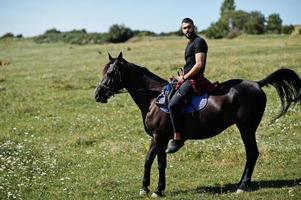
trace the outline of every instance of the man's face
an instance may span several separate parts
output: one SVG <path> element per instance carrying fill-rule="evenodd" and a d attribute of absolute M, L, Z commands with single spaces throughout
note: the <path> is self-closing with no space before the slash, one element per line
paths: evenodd
<path fill-rule="evenodd" d="M 194 25 L 191 23 L 187 23 L 183 22 L 182 25 L 182 31 L 185 36 L 189 39 L 191 38 L 194 33 Z"/>

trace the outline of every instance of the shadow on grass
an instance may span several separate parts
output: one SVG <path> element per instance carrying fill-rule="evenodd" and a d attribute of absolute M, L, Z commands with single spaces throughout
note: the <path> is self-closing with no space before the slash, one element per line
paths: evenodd
<path fill-rule="evenodd" d="M 296 178 L 298 179 L 284 180 L 277 180 L 257 181 L 253 181 L 248 191 L 254 191 L 259 190 L 265 188 L 276 188 L 291 187 L 295 187 L 301 185 L 301 178 Z M 237 188 L 237 184 L 233 184 L 229 183 L 228 184 L 224 184 L 221 188 L 221 185 L 209 186 L 199 187 L 195 189 L 187 190 L 180 190 L 176 192 L 173 193 L 176 194 L 195 193 L 221 194 L 222 193 L 231 193 L 236 192 Z"/>

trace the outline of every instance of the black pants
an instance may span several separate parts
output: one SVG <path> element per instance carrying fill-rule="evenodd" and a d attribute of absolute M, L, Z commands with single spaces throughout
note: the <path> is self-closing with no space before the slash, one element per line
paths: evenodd
<path fill-rule="evenodd" d="M 181 112 L 183 105 L 186 102 L 184 101 L 189 101 L 190 97 L 194 94 L 194 91 L 192 85 L 189 81 L 190 80 L 186 80 L 179 88 L 171 99 L 169 103 L 170 118 L 171 118 L 172 125 L 174 132 L 180 133 L 181 131 Z"/>

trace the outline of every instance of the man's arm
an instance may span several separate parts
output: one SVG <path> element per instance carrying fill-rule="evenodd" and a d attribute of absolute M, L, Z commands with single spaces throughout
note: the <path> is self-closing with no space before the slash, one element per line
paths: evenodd
<path fill-rule="evenodd" d="M 195 64 L 189 72 L 183 76 L 182 75 L 182 79 L 186 79 L 185 80 L 194 76 L 200 72 L 200 71 L 204 72 L 204 65 L 206 54 L 201 52 L 200 53 L 196 53 L 195 56 L 196 63 Z"/>

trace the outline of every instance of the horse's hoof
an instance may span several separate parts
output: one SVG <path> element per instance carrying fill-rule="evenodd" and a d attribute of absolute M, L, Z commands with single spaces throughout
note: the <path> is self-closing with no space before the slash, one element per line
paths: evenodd
<path fill-rule="evenodd" d="M 242 189 L 237 189 L 236 194 L 240 194 L 246 192 Z"/>
<path fill-rule="evenodd" d="M 159 198 L 163 196 L 163 194 L 161 193 L 154 192 L 153 194 L 152 192 L 151 198 Z"/>
<path fill-rule="evenodd" d="M 149 190 L 144 189 L 140 189 L 139 195 L 142 196 L 148 196 Z"/>

